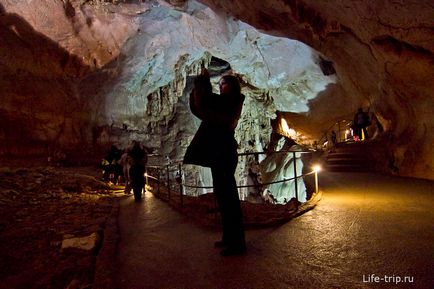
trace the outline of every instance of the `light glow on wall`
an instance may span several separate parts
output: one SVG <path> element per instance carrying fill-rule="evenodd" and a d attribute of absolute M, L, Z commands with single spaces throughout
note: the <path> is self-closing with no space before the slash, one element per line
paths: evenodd
<path fill-rule="evenodd" d="M 281 118 L 281 126 L 282 130 L 286 136 L 291 137 L 289 138 L 296 139 L 297 137 L 297 133 L 294 129 L 290 128 L 289 127 L 285 119 L 283 118 Z"/>

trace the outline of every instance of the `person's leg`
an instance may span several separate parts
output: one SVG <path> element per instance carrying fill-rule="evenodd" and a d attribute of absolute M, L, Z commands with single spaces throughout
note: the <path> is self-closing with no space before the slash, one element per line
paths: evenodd
<path fill-rule="evenodd" d="M 227 230 L 229 227 L 230 220 L 227 213 L 226 206 L 225 194 L 224 179 L 224 170 L 215 167 L 211 169 L 212 176 L 213 182 L 213 192 L 216 198 L 218 207 L 220 213 L 222 228 L 223 231 L 221 241 L 217 246 L 226 246 L 228 243 L 228 239 L 229 233 Z"/>
<path fill-rule="evenodd" d="M 226 209 L 228 216 L 228 218 L 230 221 L 228 225 L 229 237 L 230 235 L 228 247 L 232 247 L 236 249 L 245 249 L 245 239 L 244 232 L 243 219 L 240 201 L 235 179 L 234 174 L 225 174 L 225 183 L 227 184 Z"/>
<path fill-rule="evenodd" d="M 126 161 L 125 165 L 124 163 L 123 172 L 125 180 L 125 188 L 124 190 L 125 194 L 129 194 L 131 193 L 131 189 L 129 173 L 130 166 Z"/>
<path fill-rule="evenodd" d="M 235 166 L 231 166 L 228 168 L 212 168 L 212 171 L 214 190 L 218 204 L 222 220 L 223 232 L 222 240 L 224 244 L 229 250 L 229 255 L 241 253 L 245 252 L 245 238 L 241 207 L 234 175 L 236 164 L 235 162 Z"/>
<path fill-rule="evenodd" d="M 361 139 L 361 130 L 360 126 L 357 125 L 355 128 L 354 132 L 355 140 L 356 141 L 362 140 Z"/>
<path fill-rule="evenodd" d="M 367 127 L 363 126 L 365 127 L 362 128 L 364 136 L 364 140 L 366 140 L 368 137 Z"/>

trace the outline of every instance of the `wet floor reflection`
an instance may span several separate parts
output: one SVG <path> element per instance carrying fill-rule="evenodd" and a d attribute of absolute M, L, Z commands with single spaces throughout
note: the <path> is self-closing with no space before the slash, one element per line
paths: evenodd
<path fill-rule="evenodd" d="M 322 176 L 320 180 L 324 193 L 323 199 L 315 209 L 279 227 L 247 231 L 248 252 L 246 256 L 227 258 L 221 257 L 211 244 L 220 237 L 219 230 L 201 227 L 179 214 L 163 202 L 149 195 L 138 205 L 132 199 L 125 200 L 121 208 L 120 222 L 122 239 L 119 254 L 120 263 L 118 288 L 308 288 L 432 288 L 434 240 L 433 182 L 396 178 L 366 174 L 347 174 L 329 173 Z M 413 276 L 413 283 L 397 283 L 397 277 Z M 367 278 L 373 274 L 389 278 L 378 283 Z"/>

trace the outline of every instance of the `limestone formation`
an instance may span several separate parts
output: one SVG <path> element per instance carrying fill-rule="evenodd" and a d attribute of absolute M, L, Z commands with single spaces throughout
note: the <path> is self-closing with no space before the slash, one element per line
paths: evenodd
<path fill-rule="evenodd" d="M 376 138 L 386 146 L 386 166 L 382 169 L 404 175 L 434 179 L 434 159 L 431 110 L 433 106 L 434 42 L 433 25 L 434 5 L 428 0 L 406 3 L 398 1 L 314 1 L 310 0 L 236 1 L 192 1 L 90 1 L 74 0 L 52 1 L 22 1 L 0 0 L 0 80 L 2 103 L 0 119 L 4 125 L 0 129 L 0 153 L 3 158 L 14 156 L 44 156 L 64 155 L 75 160 L 84 154 L 99 158 L 112 143 L 122 146 L 137 138 L 162 155 L 179 161 L 199 122 L 189 113 L 188 98 L 193 76 L 198 72 L 201 63 L 216 71 L 212 81 L 218 81 L 219 73 L 229 69 L 243 79 L 243 91 L 247 98 L 237 135 L 241 150 L 262 150 L 268 145 L 271 121 L 279 110 L 306 144 L 317 142 L 335 121 L 351 118 L 358 107 L 362 106 L 378 119 L 385 131 Z M 219 59 L 228 64 L 220 68 L 213 59 Z"/>

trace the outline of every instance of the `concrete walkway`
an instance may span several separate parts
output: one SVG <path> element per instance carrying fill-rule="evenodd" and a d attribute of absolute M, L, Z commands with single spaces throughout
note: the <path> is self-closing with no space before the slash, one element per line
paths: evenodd
<path fill-rule="evenodd" d="M 118 249 L 118 270 L 116 288 L 189 289 L 263 289 L 375 288 L 434 288 L 434 182 L 364 173 L 323 173 L 320 177 L 320 186 L 324 194 L 316 208 L 281 226 L 273 228 L 248 230 L 246 234 L 248 250 L 246 256 L 230 257 L 220 257 L 218 249 L 213 248 L 213 242 L 220 238 L 220 231 L 200 226 L 175 211 L 165 203 L 148 194 L 142 203 L 135 203 L 132 197 L 121 201 L 119 221 L 121 239 Z"/>

